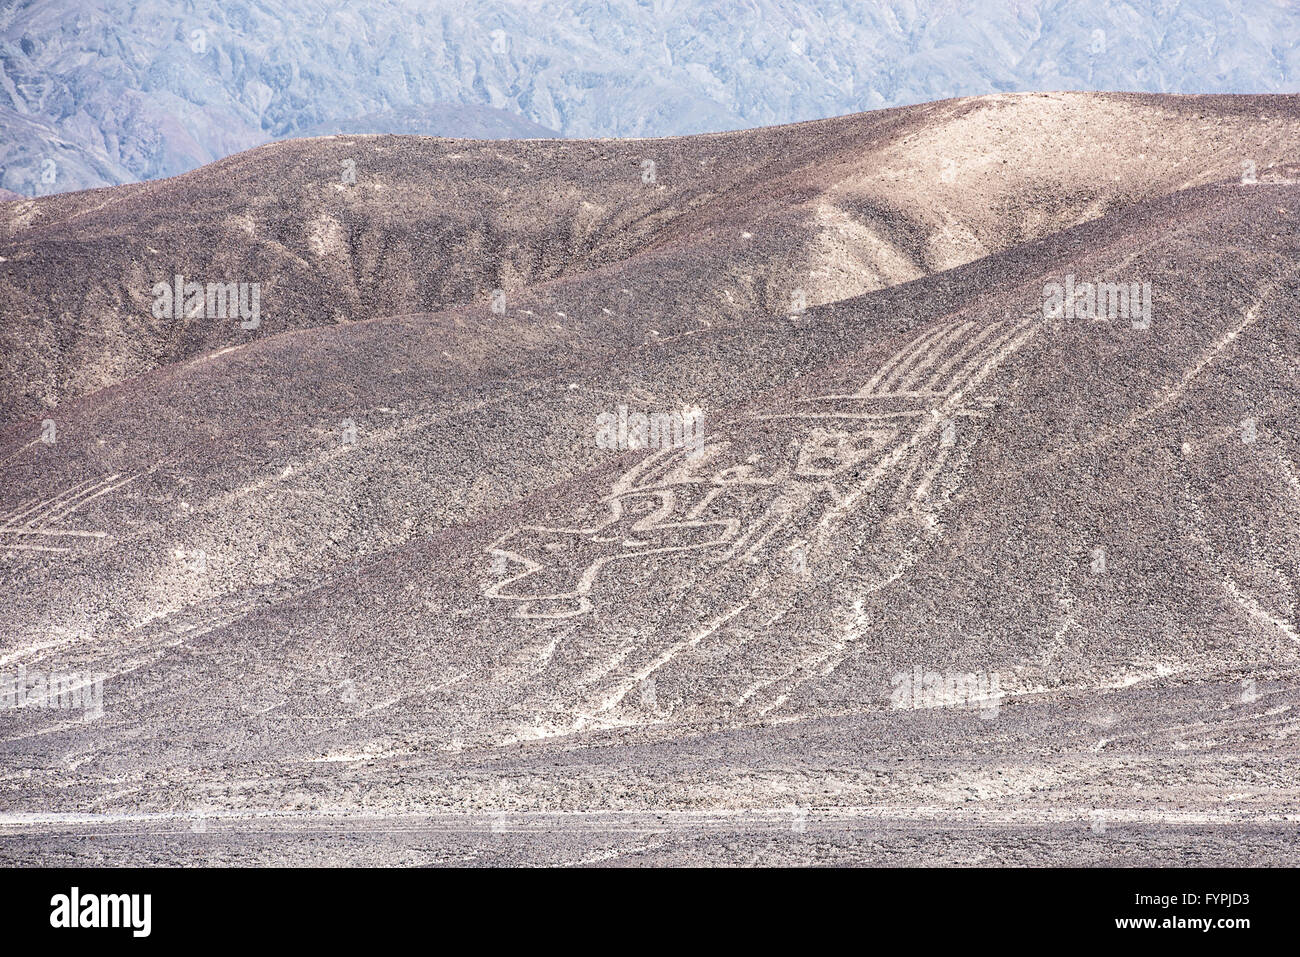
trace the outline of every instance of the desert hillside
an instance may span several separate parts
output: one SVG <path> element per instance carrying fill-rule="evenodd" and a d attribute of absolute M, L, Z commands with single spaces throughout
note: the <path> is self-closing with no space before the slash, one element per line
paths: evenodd
<path fill-rule="evenodd" d="M 600 279 L 606 287 L 560 306 L 572 335 L 604 339 L 586 324 L 618 311 L 633 322 L 618 339 L 647 337 L 646 323 L 736 322 L 789 308 L 796 289 L 810 305 L 832 302 L 945 270 L 1091 220 L 1135 202 L 1241 176 L 1244 161 L 1265 173 L 1300 157 L 1300 132 L 1294 97 L 1174 97 L 1086 94 L 1024 94 L 956 100 L 783 127 L 676 139 L 472 142 L 413 137 L 343 136 L 273 143 L 172 179 L 12 203 L 0 210 L 0 424 L 45 416 L 80 396 L 178 361 L 286 332 L 397 315 L 457 311 L 440 322 L 482 324 L 495 289 L 504 290 L 508 307 L 494 334 L 525 348 L 540 335 L 553 342 L 554 311 L 533 310 L 532 296 L 576 293 L 563 281 Z M 258 325 L 153 314 L 153 288 L 178 276 L 197 283 L 259 283 Z M 698 264 L 699 285 L 677 290 L 680 303 L 658 317 L 628 308 L 627 283 L 670 269 L 678 286 L 682 259 Z"/>
<path fill-rule="evenodd" d="M 1300 696 L 1300 331 L 1300 97 L 1025 94 L 954 100 L 782 127 L 675 139 L 478 141 L 354 135 L 273 143 L 172 179 L 0 205 L 0 663 L 106 676 L 97 720 L 32 707 L 8 716 L 0 754 L 0 860 L 50 863 L 94 853 L 78 837 L 95 827 L 113 861 L 593 862 L 1119 863 L 1139 845 L 1147 862 L 1297 861 L 1296 707 Z M 156 283 L 259 283 L 259 320 L 156 314 Z"/>

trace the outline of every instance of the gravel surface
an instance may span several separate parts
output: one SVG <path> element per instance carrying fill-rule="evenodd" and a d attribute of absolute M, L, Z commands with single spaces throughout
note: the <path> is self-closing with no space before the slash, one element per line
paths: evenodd
<path fill-rule="evenodd" d="M 1300 510 L 1296 412 L 1300 229 L 1300 102 L 1294 97 L 1176 97 L 1045 93 L 953 101 L 752 132 L 651 141 L 442 142 L 411 137 L 343 137 L 273 144 L 171 180 L 0 206 L 0 603 L 0 677 L 89 676 L 77 707 L 0 709 L 0 861 L 13 863 L 742 864 L 1296 864 Z M 263 322 L 153 318 L 150 287 L 178 272 L 197 281 L 260 282 Z M 1124 312 L 1047 314 L 1053 286 L 1137 284 Z M 336 178 L 355 156 L 356 183 Z"/>

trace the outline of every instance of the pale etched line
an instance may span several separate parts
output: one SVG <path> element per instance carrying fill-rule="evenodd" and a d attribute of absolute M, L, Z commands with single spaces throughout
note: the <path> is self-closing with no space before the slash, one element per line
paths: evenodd
<path fill-rule="evenodd" d="M 101 486 L 104 480 L 102 476 L 78 483 L 47 501 L 42 509 L 29 517 L 26 526 L 31 527 L 35 522 L 42 521 L 52 512 Z"/>
<path fill-rule="evenodd" d="M 67 516 L 75 512 L 90 501 L 121 488 L 138 478 L 141 473 L 137 473 L 116 484 L 102 489 L 82 499 L 71 506 L 62 510 L 57 514 L 46 519 L 45 524 Z M 114 474 L 113 478 L 118 477 Z"/>
<path fill-rule="evenodd" d="M 968 360 L 973 355 L 984 355 L 989 350 L 981 349 L 981 344 L 1004 325 L 1004 321 L 1000 320 L 988 324 L 976 334 L 968 339 L 940 366 L 935 370 L 925 384 L 926 388 L 939 389 L 938 383 L 957 365 Z M 954 378 L 949 384 L 949 391 L 958 384 Z"/>
<path fill-rule="evenodd" d="M 1300 637 L 1291 624 L 1269 613 L 1257 600 L 1240 589 L 1230 577 L 1225 577 L 1223 584 L 1226 591 L 1232 596 L 1239 606 L 1253 618 L 1270 625 L 1282 632 L 1286 637 L 1296 643 L 1300 643 Z"/>
<path fill-rule="evenodd" d="M 1293 494 L 1300 498 L 1300 479 L 1297 479 L 1293 465 L 1285 456 L 1278 452 L 1277 457 L 1285 475 L 1286 480 Z"/>
<path fill-rule="evenodd" d="M 732 701 L 737 706 L 742 706 L 757 692 L 763 688 L 769 686 L 773 680 L 766 679 L 760 679 L 752 684 Z M 785 677 L 784 673 L 781 678 Z M 774 680 L 781 680 L 779 678 Z"/>
<path fill-rule="evenodd" d="M 762 717 L 784 704 L 788 699 L 788 695 L 812 676 L 797 677 L 801 674 L 821 665 L 846 647 L 847 643 L 855 638 L 848 639 L 831 639 L 814 650 L 811 655 L 785 669 L 780 674 L 754 682 L 735 702 L 739 707 L 761 691 L 765 691 L 786 682 L 791 682 L 785 693 L 780 694 L 766 706 L 758 710 L 757 714 Z"/>
<path fill-rule="evenodd" d="M 630 847 L 610 850 L 571 861 L 560 862 L 557 867 L 583 867 L 606 862 L 618 858 L 633 854 L 637 854 L 657 850 L 665 845 L 667 841 L 660 841 L 655 843 L 635 845 Z"/>
<path fill-rule="evenodd" d="M 811 657 L 792 665 L 777 675 L 756 680 L 733 701 L 738 706 L 743 705 L 757 693 L 785 681 L 805 669 L 808 661 L 821 662 L 836 651 L 841 643 L 833 640 L 828 643 L 820 644 Z M 776 702 L 757 713 L 764 715 L 775 706 Z M 782 695 L 779 700 L 783 701 L 786 696 Z"/>
<path fill-rule="evenodd" d="M 892 509 L 901 509 L 903 505 L 903 500 L 907 495 L 908 490 L 911 486 L 912 478 L 923 463 L 923 457 L 919 454 L 906 457 L 910 464 L 899 480 L 897 488 L 892 497 L 890 504 Z"/>
<path fill-rule="evenodd" d="M 911 398 L 926 399 L 941 398 L 948 393 L 939 391 L 926 389 L 918 390 L 904 390 L 900 389 L 886 393 L 878 393 L 877 398 Z"/>
<path fill-rule="evenodd" d="M 871 394 L 875 388 L 885 376 L 891 373 L 895 365 L 923 349 L 930 340 L 940 335 L 948 327 L 941 325 L 936 328 L 928 331 L 912 340 L 886 362 L 877 372 L 858 392 L 859 396 Z"/>
<path fill-rule="evenodd" d="M 845 660 L 851 646 L 860 641 L 863 634 L 860 628 L 848 624 L 842 637 L 834 639 L 776 677 L 762 680 L 749 690 L 749 695 L 789 681 L 788 688 L 765 707 L 758 710 L 757 714 L 762 717 L 784 704 L 792 693 L 820 673 L 823 677 L 830 674 Z M 905 552 L 890 576 L 868 587 L 864 594 L 872 594 L 887 587 L 902 576 L 917 560 L 916 554 L 910 550 Z M 861 614 L 862 599 L 854 607 Z M 916 540 L 915 536 L 908 544 L 908 549 Z"/>
<path fill-rule="evenodd" d="M 610 694 L 601 703 L 593 714 L 580 716 L 575 726 L 580 728 L 591 722 L 597 716 L 608 712 L 619 705 L 631 690 L 636 687 L 686 649 L 696 647 L 702 641 L 713 634 L 723 625 L 748 607 L 747 600 L 716 619 L 703 629 L 674 644 L 650 663 L 616 685 Z"/>
<path fill-rule="evenodd" d="M 878 461 L 875 467 L 857 487 L 849 491 L 839 505 L 827 510 L 816 527 L 819 538 L 828 533 L 829 528 L 850 512 L 859 498 L 872 491 L 883 477 L 897 465 L 899 461 L 923 440 L 939 428 L 946 412 L 951 415 L 963 398 L 963 392 L 956 392 L 925 422 L 915 432 Z M 969 376 L 969 388 L 977 387 L 1010 355 L 1022 346 L 1039 328 L 1035 325 L 1029 327 L 999 351 L 992 354 Z"/>
<path fill-rule="evenodd" d="M 48 510 L 42 515 L 32 517 L 27 523 L 27 527 L 43 527 L 67 513 L 75 509 L 81 501 L 86 500 L 98 490 L 103 489 L 118 477 L 121 473 L 115 473 L 107 477 L 99 479 L 93 484 Z"/>
<path fill-rule="evenodd" d="M 720 557 L 721 562 L 729 561 L 746 542 L 761 529 L 776 512 L 779 501 L 770 503 L 764 511 L 737 539 L 730 543 L 730 547 Z"/>
<path fill-rule="evenodd" d="M 920 336 L 909 340 L 903 347 L 888 358 L 877 370 L 874 376 L 863 386 L 859 390 L 859 394 L 865 394 L 870 392 L 884 376 L 891 372 L 894 366 L 905 359 L 908 354 L 919 347 L 922 341 L 931 337 L 936 334 L 937 330 L 928 330 Z"/>
<path fill-rule="evenodd" d="M 912 480 L 918 470 L 925 466 L 925 458 L 919 454 L 910 457 L 911 463 L 899 482 L 897 489 L 891 500 L 891 506 L 897 509 L 903 509 L 903 499 L 919 502 L 928 496 L 929 488 L 950 457 L 952 447 L 941 445 L 938 454 L 933 463 L 923 471 L 922 476 L 913 487 Z"/>
<path fill-rule="evenodd" d="M 687 513 L 687 518 L 692 520 L 700 518 L 708 507 L 725 489 L 718 487 L 712 489 L 702 498 L 700 502 Z"/>
<path fill-rule="evenodd" d="M 927 399 L 944 398 L 948 393 L 929 390 L 902 390 L 900 391 L 881 392 L 870 395 L 854 394 L 830 394 L 794 400 L 798 403 L 808 403 L 838 401 L 863 403 L 868 402 L 876 403 L 894 399 L 907 398 Z M 882 413 L 873 413 L 880 415 L 916 414 L 917 410 L 907 410 L 902 412 Z M 754 419 L 760 416 L 749 416 Z"/>
<path fill-rule="evenodd" d="M 911 462 L 898 484 L 890 503 L 896 514 L 900 514 L 905 505 L 905 500 L 920 502 L 928 497 L 929 489 L 934 480 L 947 463 L 954 446 L 946 446 L 941 443 L 935 460 L 927 468 L 924 456 L 919 453 L 909 457 Z M 918 470 L 923 470 L 921 477 L 914 485 L 912 481 Z"/>
<path fill-rule="evenodd" d="M 939 326 L 936 335 L 927 338 L 920 347 L 912 351 L 905 361 L 895 366 L 888 375 L 881 380 L 879 387 L 875 390 L 875 394 L 889 394 L 901 378 L 911 371 L 917 362 L 932 354 L 934 350 L 941 348 L 962 327 L 960 322 L 949 322 Z"/>
<path fill-rule="evenodd" d="M 956 387 L 965 388 L 965 383 L 977 370 L 983 368 L 983 364 L 989 356 L 996 356 L 1005 345 L 1027 328 L 1033 329 L 1036 325 L 1027 319 L 1013 326 L 997 338 L 988 349 L 977 355 L 964 365 L 960 371 L 954 376 L 954 383 Z"/>
<path fill-rule="evenodd" d="M 108 537 L 108 533 L 100 531 L 90 531 L 66 529 L 52 529 L 41 527 L 37 528 L 22 528 L 0 529 L 0 535 L 34 535 L 58 537 L 62 536 L 99 538 Z"/>
<path fill-rule="evenodd" d="M 836 419 L 840 418 L 866 420 L 883 420 L 908 417 L 921 416 L 925 414 L 924 410 L 913 409 L 902 411 L 882 413 L 834 412 L 804 413 L 775 413 L 751 416 L 754 420 L 796 419 Z M 862 398 L 859 396 L 854 396 L 850 398 Z"/>
<path fill-rule="evenodd" d="M 25 510 L 13 517 L 10 521 L 17 522 L 36 512 L 49 506 L 54 506 L 68 496 L 87 486 L 93 486 L 98 480 L 93 478 L 79 483 L 57 494 L 52 498 L 40 501 L 36 506 Z"/>
<path fill-rule="evenodd" d="M 764 546 L 774 533 L 791 518 L 791 509 L 787 508 L 780 511 L 775 521 L 771 523 L 761 536 L 740 556 L 740 561 L 749 561 L 756 551 Z"/>
<path fill-rule="evenodd" d="M 759 716 L 765 716 L 788 700 L 789 695 L 820 673 L 823 677 L 832 673 L 846 658 L 851 647 L 860 641 L 864 633 L 860 624 L 851 623 L 845 626 L 840 637 L 833 637 L 825 644 L 778 676 L 760 681 L 749 691 L 750 695 L 788 681 L 787 689 L 767 706 L 758 711 Z M 918 556 L 913 547 L 919 540 L 919 536 L 914 536 L 906 543 L 901 557 L 888 577 L 866 587 L 864 596 L 883 590 L 897 580 L 916 563 Z M 853 608 L 860 619 L 862 614 L 863 598 L 859 598 Z"/>
<path fill-rule="evenodd" d="M 0 460 L 0 465 L 6 463 L 25 450 L 31 447 L 41 441 L 41 436 L 38 436 L 25 444 L 20 446 L 2 460 Z"/>
<path fill-rule="evenodd" d="M 947 461 L 951 451 L 951 447 L 941 447 L 940 452 L 933 466 L 928 469 L 917 486 L 911 497 L 913 501 L 920 501 L 928 497 L 929 490 L 934 480 Z"/>
<path fill-rule="evenodd" d="M 18 506 L 0 518 L 0 528 L 5 527 L 7 523 L 33 504 L 40 501 L 39 497 L 33 497 L 22 501 Z"/>
<path fill-rule="evenodd" d="M 915 388 L 923 377 L 926 370 L 931 368 L 944 357 L 946 351 L 955 344 L 959 344 L 969 331 L 975 327 L 975 322 L 967 321 L 956 324 L 953 330 L 930 348 L 922 358 L 907 369 L 898 380 L 892 392 Z"/>
<path fill-rule="evenodd" d="M 459 683 L 469 677 L 469 673 L 462 673 L 448 680 L 431 683 L 424 687 L 413 691 L 401 693 L 390 699 L 378 703 L 349 717 L 362 718 L 384 710 L 404 700 L 426 694 L 433 694 L 447 689 Z"/>
<path fill-rule="evenodd" d="M 917 369 L 924 368 L 938 359 L 946 348 L 965 330 L 969 323 L 962 321 L 952 321 L 941 326 L 941 334 L 931 339 L 924 348 L 910 357 L 908 361 L 896 367 L 883 381 L 876 394 L 885 395 L 892 394 L 906 383 Z"/>
<path fill-rule="evenodd" d="M 633 491 L 655 487 L 679 467 L 679 462 L 690 454 L 689 450 L 671 447 L 653 451 L 637 462 L 614 482 L 608 499 L 615 499 L 619 496 Z M 706 441 L 707 454 L 726 448 L 728 443 L 715 444 Z"/>
<path fill-rule="evenodd" d="M 1180 381 L 1166 392 L 1159 402 L 1142 412 L 1132 416 L 1124 426 L 1124 431 L 1166 406 L 1182 393 L 1187 387 L 1207 366 L 1236 340 L 1240 333 L 1257 320 L 1257 306 L 1247 310 L 1242 322 L 1222 336 L 1184 375 Z"/>
<path fill-rule="evenodd" d="M 1178 383 L 1166 391 L 1159 402 L 1149 408 L 1133 414 L 1123 425 L 1097 437 L 1084 444 L 1053 454 L 1048 461 L 1069 459 L 1082 452 L 1087 451 L 1109 442 L 1128 431 L 1138 423 L 1162 409 L 1183 392 L 1193 379 L 1197 377 L 1207 365 L 1236 340 L 1239 334 L 1256 321 L 1257 311 L 1263 303 L 1262 299 L 1257 305 L 1247 310 L 1243 321 L 1225 334 L 1186 372 Z"/>
<path fill-rule="evenodd" d="M 950 370 L 960 362 L 966 359 L 979 348 L 982 343 L 1004 324 L 1003 319 L 988 324 L 979 332 L 960 347 L 955 354 L 936 370 L 924 385 L 926 389 L 939 390 L 939 383 Z M 949 384 L 950 388 L 955 388 L 959 383 L 955 376 Z M 982 349 L 978 354 L 985 354 Z M 992 348 L 997 348 L 995 342 Z"/>
<path fill-rule="evenodd" d="M 951 393 L 952 389 L 944 391 L 928 391 L 898 392 L 887 395 L 865 397 L 858 395 L 828 395 L 796 400 L 805 403 L 836 400 L 844 401 L 869 402 L 898 398 L 935 399 L 944 399 Z M 828 418 L 851 415 L 884 418 L 892 418 L 922 415 L 926 413 L 925 409 L 913 408 L 889 412 L 857 413 L 822 412 L 818 413 L 771 413 L 760 415 L 749 415 L 750 419 L 802 417 L 817 417 Z M 961 415 L 981 415 L 985 413 L 970 409 L 963 409 L 955 413 Z M 975 404 L 986 403 L 990 400 L 974 399 Z"/>

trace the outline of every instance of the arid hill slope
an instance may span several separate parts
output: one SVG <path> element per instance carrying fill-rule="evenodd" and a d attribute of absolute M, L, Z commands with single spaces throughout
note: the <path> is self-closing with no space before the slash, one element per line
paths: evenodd
<path fill-rule="evenodd" d="M 632 143 L 498 143 L 456 187 L 484 198 L 482 207 L 440 206 L 445 242 L 420 249 L 464 285 L 446 286 L 423 268 L 405 275 L 416 309 L 376 291 L 402 271 L 352 267 L 417 247 L 375 233 L 311 260 L 285 226 L 282 264 L 300 260 L 301 322 L 184 336 L 117 383 L 60 402 L 49 443 L 38 416 L 0 429 L 0 588 L 3 666 L 106 674 L 102 717 L 35 709 L 0 714 L 0 859 L 85 860 L 93 828 L 114 861 L 728 862 L 965 863 L 1117 862 L 1137 848 L 1153 861 L 1294 862 L 1300 647 L 1300 332 L 1300 177 L 1282 161 L 1297 132 L 1294 98 L 994 97 L 729 136 Z M 187 189 L 185 209 L 231 216 L 244 163 L 294 156 L 297 170 L 335 165 L 340 140 L 272 146 L 169 182 L 62 198 L 62 240 L 81 243 L 116 203 L 139 209 L 147 190 Z M 621 409 L 667 417 L 700 410 L 699 444 L 603 448 L 600 422 Z M 1143 160 L 1041 148 L 1053 117 L 1085 129 L 1166 125 Z M 1138 289 L 1122 312 L 1048 314 L 1049 289 L 1090 283 Z M 370 189 L 422 204 L 393 156 L 431 146 L 394 138 Z M 524 151 L 565 147 L 587 179 L 552 157 L 526 191 L 517 165 Z M 307 307 L 328 289 L 378 310 L 333 323 Z M 374 214 L 358 184 L 327 198 L 361 217 Z M 518 258 L 480 259 L 482 221 Z M 273 259 L 256 232 L 220 254 Z M 663 190 L 657 201 L 635 164 L 652 149 Z M 921 181 L 944 143 L 956 178 Z M 525 197 L 515 212 L 486 200 L 499 185 Z M 484 844 L 503 814 L 531 824 Z M 220 822 L 219 833 L 186 837 L 196 816 Z M 625 208 L 610 163 L 634 177 Z M 1230 150 L 1255 150 L 1253 184 Z M 504 314 L 488 305 L 495 285 L 508 288 Z M 139 231 L 175 229 L 159 211 Z"/>
<path fill-rule="evenodd" d="M 5 207 L 0 219 L 0 422 L 44 417 L 70 399 L 174 361 L 290 330 L 475 304 L 487 309 L 493 289 L 505 289 L 507 301 L 541 283 L 625 261 L 666 246 L 684 254 L 707 250 L 716 287 L 701 305 L 713 317 L 735 322 L 752 312 L 786 309 L 796 287 L 810 304 L 832 301 L 946 269 L 1087 220 L 1131 202 L 1210 182 L 1239 178 L 1248 159 L 1262 175 L 1300 152 L 1300 127 L 1294 98 L 1025 94 L 957 100 L 762 130 L 662 140 L 477 142 L 395 137 L 337 137 L 270 144 L 169 180 L 42 198 Z M 261 321 L 255 330 L 215 317 L 155 319 L 153 288 L 178 274 L 190 281 L 259 283 Z M 609 289 L 600 304 L 614 308 L 619 290 Z"/>

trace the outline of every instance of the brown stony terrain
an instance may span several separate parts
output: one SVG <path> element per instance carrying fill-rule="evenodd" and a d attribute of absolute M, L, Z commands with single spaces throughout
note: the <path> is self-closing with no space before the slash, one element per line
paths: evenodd
<path fill-rule="evenodd" d="M 0 671 L 105 673 L 103 717 L 47 710 L 0 711 L 0 858 L 8 861 L 502 863 L 1295 863 L 1300 551 L 1295 307 L 1300 296 L 1300 99 L 1042 93 L 951 101 L 771 129 L 672 140 L 468 142 L 399 137 L 339 137 L 272 144 L 170 180 L 2 206 L 0 453 Z M 178 272 L 201 281 L 260 282 L 262 321 L 153 318 L 150 287 Z M 601 449 L 596 422 L 621 406 L 654 414 L 702 409 L 701 448 Z M 1085 281 L 1151 284 L 1150 321 L 1044 316 L 1044 285 Z M 953 685 L 899 700 L 914 674 L 996 680 L 997 693 L 971 703 Z"/>

